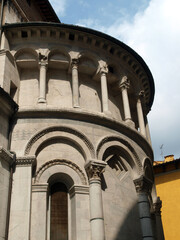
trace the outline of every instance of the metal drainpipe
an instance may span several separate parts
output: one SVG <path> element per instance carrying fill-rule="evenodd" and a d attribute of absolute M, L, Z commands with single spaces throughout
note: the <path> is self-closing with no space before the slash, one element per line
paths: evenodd
<path fill-rule="evenodd" d="M 1 2 L 1 6 L 0 19 L 0 45 L 1 47 L 1 43 L 2 29 L 3 18 L 4 6 L 5 0 L 2 0 Z"/>

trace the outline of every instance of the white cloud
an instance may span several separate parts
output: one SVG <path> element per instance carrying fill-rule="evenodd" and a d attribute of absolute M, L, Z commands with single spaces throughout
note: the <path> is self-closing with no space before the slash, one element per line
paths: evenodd
<path fill-rule="evenodd" d="M 59 17 L 65 16 L 65 12 L 67 4 L 67 0 L 49 0 L 49 1 L 57 14 L 57 15 L 61 16 Z"/>
<path fill-rule="evenodd" d="M 156 160 L 160 159 L 160 145 L 164 144 L 164 149 L 163 151 L 164 155 L 175 154 L 176 158 L 180 157 L 180 76 L 180 16 L 179 12 L 180 6 L 180 0 L 151 0 L 148 7 L 144 11 L 138 12 L 130 22 L 124 21 L 123 23 L 121 19 L 117 19 L 117 21 L 107 28 L 98 25 L 96 21 L 88 19 L 88 21 L 83 20 L 85 25 L 105 32 L 117 38 L 126 43 L 139 53 L 144 59 L 150 68 L 154 77 L 156 90 L 155 95 L 155 99 L 149 119 L 152 135 L 153 146 L 155 151 L 155 156 Z"/>

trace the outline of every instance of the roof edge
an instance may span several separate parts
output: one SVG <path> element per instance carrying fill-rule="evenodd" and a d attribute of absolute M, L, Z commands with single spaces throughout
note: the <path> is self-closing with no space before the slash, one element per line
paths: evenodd
<path fill-rule="evenodd" d="M 61 27 L 66 29 L 70 29 L 80 31 L 98 36 L 99 37 L 103 38 L 116 44 L 123 48 L 133 55 L 137 61 L 141 64 L 145 71 L 148 77 L 150 85 L 151 90 L 151 94 L 152 94 L 150 99 L 149 106 L 147 107 L 151 108 L 152 104 L 153 104 L 154 98 L 155 89 L 154 80 L 151 72 L 148 66 L 140 55 L 130 47 L 124 43 L 117 39 L 99 31 L 84 27 L 76 25 L 66 24 L 62 23 L 38 22 L 29 22 L 25 23 L 19 23 L 7 24 L 2 27 L 4 29 L 2 30 L 19 27 L 38 26 L 42 26 L 57 27 Z"/>

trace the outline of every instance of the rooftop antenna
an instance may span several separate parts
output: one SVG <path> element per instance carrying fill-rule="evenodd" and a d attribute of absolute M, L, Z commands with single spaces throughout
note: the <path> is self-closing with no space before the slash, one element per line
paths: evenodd
<path fill-rule="evenodd" d="M 163 148 L 164 144 L 163 143 L 160 147 L 161 153 L 160 154 L 162 158 L 162 162 L 163 160 L 163 154 L 164 156 L 163 152 Z"/>

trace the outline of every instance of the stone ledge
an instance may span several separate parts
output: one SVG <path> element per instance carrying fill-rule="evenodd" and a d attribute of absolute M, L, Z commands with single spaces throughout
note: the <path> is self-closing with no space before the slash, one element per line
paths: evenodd
<path fill-rule="evenodd" d="M 51 108 L 47 106 L 46 107 L 24 108 L 20 108 L 17 114 L 16 113 L 16 118 L 37 118 L 39 117 L 40 119 L 48 117 L 51 113 L 51 118 L 68 119 L 72 120 L 76 120 L 90 123 L 95 124 L 112 129 L 113 130 L 120 132 L 120 133 L 125 135 L 134 141 L 140 146 L 142 147 L 148 157 L 153 160 L 153 154 L 152 147 L 149 143 L 147 139 L 135 129 L 129 126 L 128 125 L 125 121 L 119 121 L 102 113 L 98 112 L 93 112 L 89 111 L 79 108 L 74 109 L 72 108 Z"/>
<path fill-rule="evenodd" d="M 16 157 L 16 165 L 21 166 L 32 166 L 30 165 L 34 166 L 36 163 L 36 156 L 23 156 L 21 157 Z"/>
<path fill-rule="evenodd" d="M 89 186 L 85 186 L 81 185 L 83 186 L 77 185 L 75 185 L 71 187 L 69 191 L 70 196 L 71 198 L 76 194 L 82 194 L 89 195 Z"/>
<path fill-rule="evenodd" d="M 0 161 L 2 161 L 2 160 L 8 163 L 10 166 L 15 162 L 13 154 L 12 154 L 7 150 L 5 150 L 1 145 L 0 147 Z"/>

